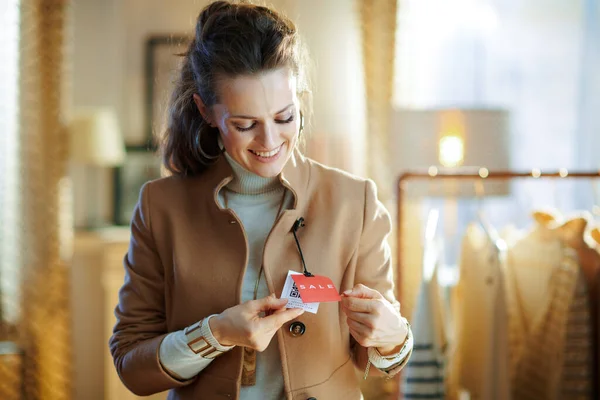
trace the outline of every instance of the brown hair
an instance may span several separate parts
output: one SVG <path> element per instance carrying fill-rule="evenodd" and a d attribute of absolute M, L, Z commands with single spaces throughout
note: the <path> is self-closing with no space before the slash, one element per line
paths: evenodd
<path fill-rule="evenodd" d="M 204 120 L 192 99 L 196 93 L 209 108 L 217 102 L 216 85 L 219 78 L 255 74 L 283 67 L 290 67 L 298 79 L 298 90 L 302 92 L 308 90 L 304 62 L 306 56 L 295 26 L 289 19 L 268 8 L 246 2 L 215 1 L 203 9 L 198 16 L 194 38 L 184 56 L 180 73 L 168 105 L 166 127 L 161 142 L 161 150 L 164 168 L 174 175 L 190 176 L 203 172 L 220 153 L 218 142 L 219 131 Z"/>

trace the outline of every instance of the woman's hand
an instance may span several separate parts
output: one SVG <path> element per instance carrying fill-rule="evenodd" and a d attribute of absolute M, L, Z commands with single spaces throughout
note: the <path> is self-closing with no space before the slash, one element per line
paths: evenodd
<path fill-rule="evenodd" d="M 287 299 L 277 299 L 274 294 L 261 299 L 251 300 L 230 308 L 209 320 L 209 325 L 214 337 L 222 346 L 229 346 L 233 345 L 246 347 L 261 351 L 266 349 L 277 330 L 285 323 L 301 315 L 305 311 L 295 308 L 286 310 Z M 266 316 L 261 316 L 262 312 Z"/>
<path fill-rule="evenodd" d="M 345 291 L 342 295 L 341 305 L 343 311 L 346 315 L 350 332 L 357 342 L 364 347 L 377 347 L 380 354 L 384 356 L 398 352 L 408 333 L 408 328 L 400 314 L 389 301 L 382 296 L 379 292 L 361 284 L 357 284 L 353 289 Z"/>

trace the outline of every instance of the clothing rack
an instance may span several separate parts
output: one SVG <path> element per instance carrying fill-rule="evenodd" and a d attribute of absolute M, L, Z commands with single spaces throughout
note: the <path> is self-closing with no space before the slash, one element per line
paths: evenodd
<path fill-rule="evenodd" d="M 530 171 L 490 171 L 485 168 L 479 168 L 439 169 L 436 167 L 431 167 L 426 171 L 411 171 L 404 173 L 398 178 L 397 193 L 397 252 L 396 285 L 397 297 L 401 302 L 402 264 L 402 246 L 404 235 L 402 224 L 402 215 L 404 202 L 406 195 L 407 186 L 412 182 L 417 181 L 426 181 L 431 184 L 435 182 L 439 183 L 450 180 L 465 181 L 471 181 L 482 184 L 487 181 L 506 181 L 518 179 L 558 179 L 562 180 L 579 179 L 596 179 L 600 178 L 600 170 L 596 171 L 582 171 L 572 172 L 565 169 L 549 172 L 544 172 L 539 169 L 534 169 Z"/>

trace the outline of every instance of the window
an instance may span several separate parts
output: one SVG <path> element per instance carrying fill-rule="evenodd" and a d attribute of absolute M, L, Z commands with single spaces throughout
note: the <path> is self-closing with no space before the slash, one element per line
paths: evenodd
<path fill-rule="evenodd" d="M 508 110 L 510 117 L 510 168 L 516 170 L 557 170 L 561 168 L 586 170 L 599 168 L 600 138 L 600 74 L 596 74 L 600 66 L 600 6 L 596 0 L 399 0 L 394 103 L 399 108 L 498 108 Z M 494 224 L 500 227 L 507 223 L 530 226 L 532 209 L 551 206 L 568 213 L 575 209 L 592 210 L 594 204 L 600 203 L 600 191 L 594 190 L 600 183 L 563 181 L 557 182 L 513 182 L 511 195 L 502 199 L 486 199 L 483 208 Z M 463 200 L 441 219 L 452 220 L 456 228 L 449 247 L 459 248 L 460 237 L 466 224 L 474 219 L 476 200 Z M 427 205 L 445 208 L 439 200 L 430 200 Z M 449 254 L 449 260 L 456 259 L 456 254 Z"/>
<path fill-rule="evenodd" d="M 18 218 L 19 214 L 20 192 L 18 184 L 18 173 L 19 169 L 18 150 L 18 66 L 19 32 L 19 0 L 4 0 L 0 6 L 0 320 L 13 322 L 17 319 L 18 291 L 18 259 L 19 223 Z"/>

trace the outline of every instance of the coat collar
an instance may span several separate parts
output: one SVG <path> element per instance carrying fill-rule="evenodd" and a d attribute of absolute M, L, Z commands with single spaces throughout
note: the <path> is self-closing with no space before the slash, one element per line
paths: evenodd
<path fill-rule="evenodd" d="M 309 181 L 309 167 L 307 159 L 302 155 L 298 149 L 294 149 L 290 158 L 284 167 L 282 172 L 279 176 L 280 181 L 284 187 L 290 191 L 294 198 L 293 208 L 288 211 L 301 209 L 306 201 L 308 181 Z M 218 195 L 221 189 L 234 179 L 233 169 L 223 154 L 221 154 L 215 163 L 205 173 L 209 175 L 210 186 L 214 188 L 213 193 L 213 198 L 218 207 L 219 206 Z"/>

